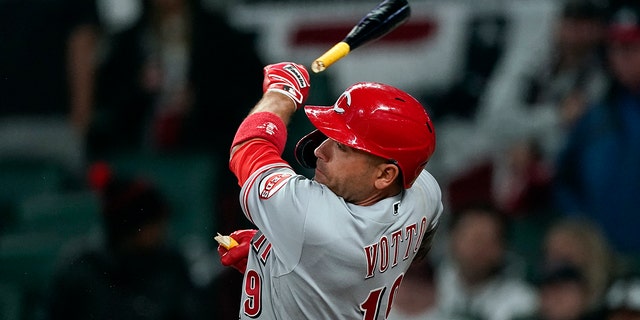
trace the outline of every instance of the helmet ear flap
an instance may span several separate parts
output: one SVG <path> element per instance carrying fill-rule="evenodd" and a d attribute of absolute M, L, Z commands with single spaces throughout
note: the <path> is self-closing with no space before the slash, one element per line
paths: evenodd
<path fill-rule="evenodd" d="M 317 129 L 301 138 L 297 143 L 295 147 L 294 154 L 295 158 L 300 165 L 306 168 L 315 169 L 317 157 L 315 156 L 314 151 L 328 137 Z"/>

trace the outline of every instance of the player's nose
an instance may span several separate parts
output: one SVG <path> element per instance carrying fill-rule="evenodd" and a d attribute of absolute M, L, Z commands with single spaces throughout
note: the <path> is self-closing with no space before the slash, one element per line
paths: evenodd
<path fill-rule="evenodd" d="M 323 159 L 321 160 L 325 161 L 327 160 L 327 156 L 326 152 L 329 139 L 325 139 L 319 146 L 314 149 L 314 154 L 318 160 Z"/>

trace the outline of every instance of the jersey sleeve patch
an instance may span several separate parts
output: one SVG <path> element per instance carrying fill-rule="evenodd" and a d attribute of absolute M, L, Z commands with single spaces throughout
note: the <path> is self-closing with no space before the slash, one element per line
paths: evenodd
<path fill-rule="evenodd" d="M 273 173 L 267 176 L 261 180 L 259 187 L 260 192 L 259 193 L 261 199 L 268 199 L 271 197 L 284 186 L 286 181 L 293 175 L 289 173 L 283 173 Z"/>

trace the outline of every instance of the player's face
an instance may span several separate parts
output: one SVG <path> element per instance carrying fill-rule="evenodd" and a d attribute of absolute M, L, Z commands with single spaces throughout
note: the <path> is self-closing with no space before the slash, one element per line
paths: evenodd
<path fill-rule="evenodd" d="M 343 197 L 346 201 L 357 204 L 370 198 L 376 191 L 374 184 L 379 166 L 383 161 L 364 152 L 354 149 L 330 139 L 326 139 L 315 151 L 315 154 L 318 159 L 316 164 L 315 177 L 316 181 L 325 185 L 332 191 L 339 196 Z"/>

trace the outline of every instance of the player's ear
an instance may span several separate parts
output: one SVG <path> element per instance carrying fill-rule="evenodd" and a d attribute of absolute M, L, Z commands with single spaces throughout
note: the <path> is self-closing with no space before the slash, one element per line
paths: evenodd
<path fill-rule="evenodd" d="M 398 181 L 400 181 L 400 173 L 399 169 L 395 164 L 389 163 L 382 163 L 377 166 L 378 170 L 378 174 L 374 184 L 377 189 L 384 189 L 390 186 L 394 185 L 398 185 Z"/>

